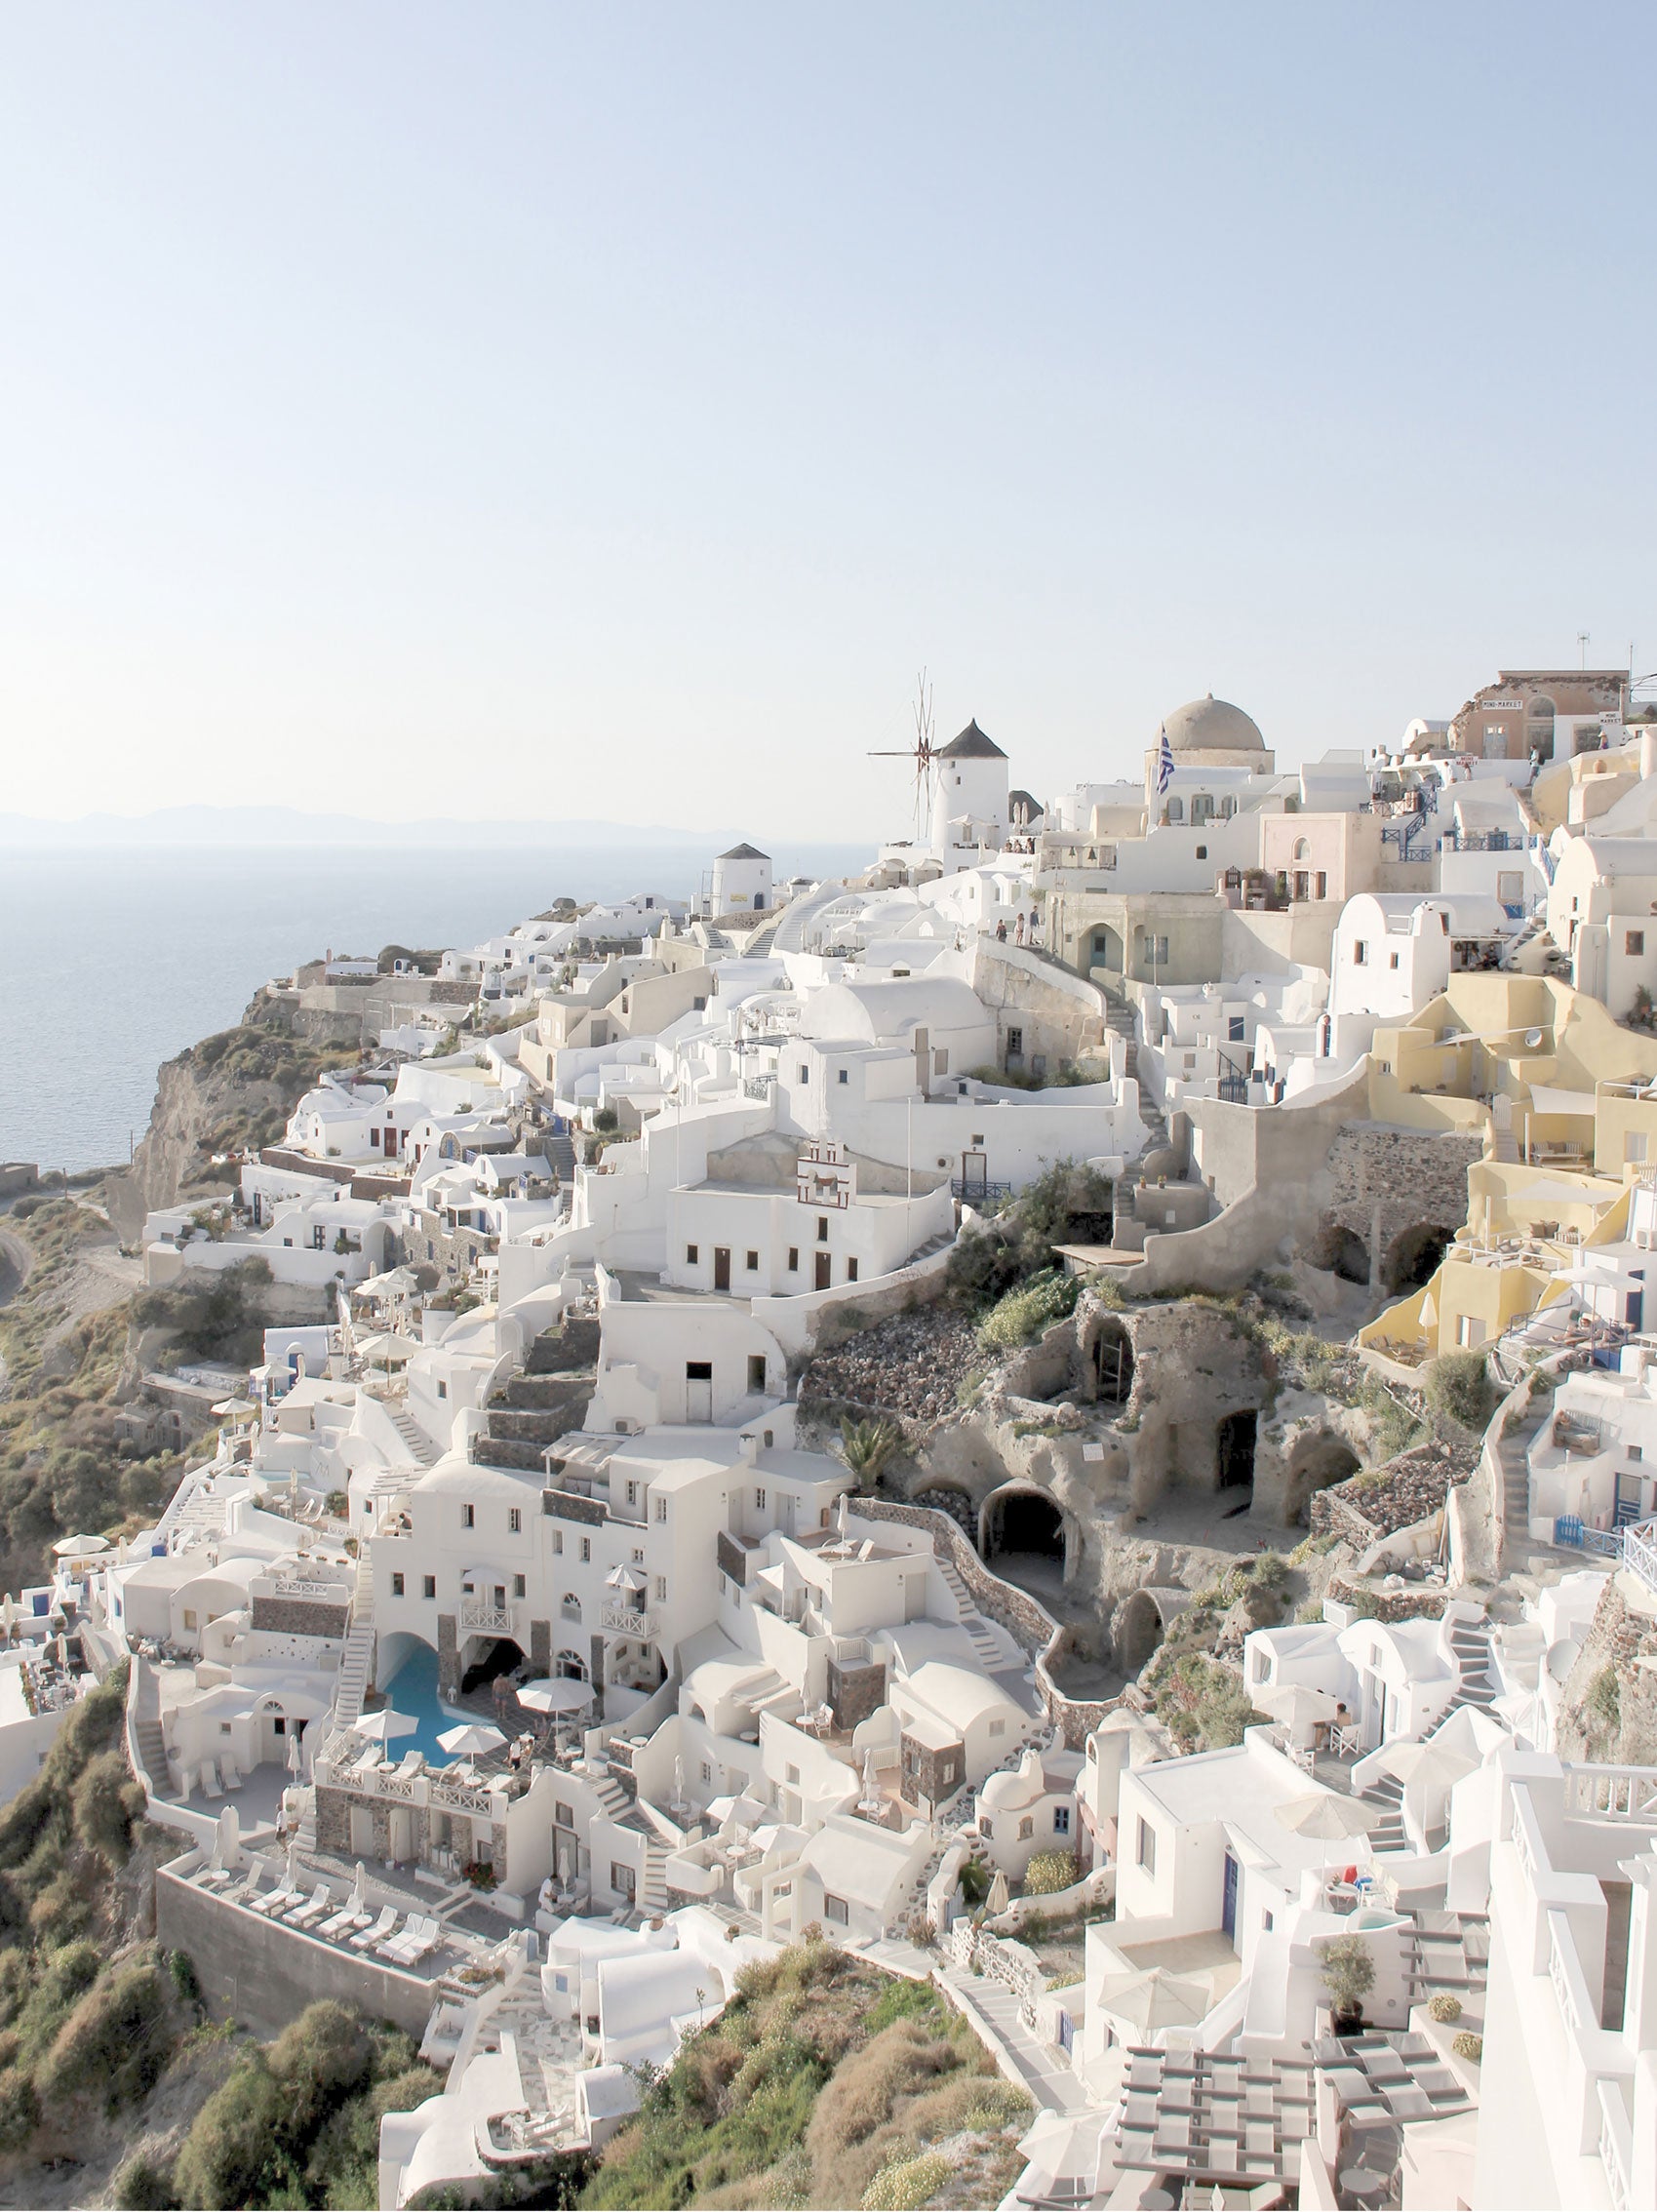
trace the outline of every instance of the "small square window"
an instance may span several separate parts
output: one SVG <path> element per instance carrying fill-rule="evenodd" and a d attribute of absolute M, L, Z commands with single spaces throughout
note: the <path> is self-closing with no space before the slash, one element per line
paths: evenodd
<path fill-rule="evenodd" d="M 405 1575 L 400 1572 L 394 1572 L 391 1578 L 391 1593 L 393 1597 L 402 1598 L 405 1594 Z"/>
<path fill-rule="evenodd" d="M 657 1523 L 664 1523 L 668 1518 L 668 1503 L 665 1497 L 658 1496 L 654 1502 L 654 1519 Z"/>
<path fill-rule="evenodd" d="M 846 1900 L 825 1891 L 823 1903 L 825 1918 L 835 1924 L 848 1925 L 849 1917 L 848 1906 Z"/>
<path fill-rule="evenodd" d="M 473 1504 L 468 1502 L 461 1506 L 462 1527 L 466 1529 L 472 1529 L 475 1525 L 475 1508 Z"/>
<path fill-rule="evenodd" d="M 698 1245 L 694 1244 L 688 1244 L 686 1247 L 686 1263 L 692 1266 L 698 1264 Z"/>
<path fill-rule="evenodd" d="M 858 1280 L 859 1272 L 859 1262 L 856 1256 L 849 1256 L 847 1262 L 847 1281 L 854 1283 Z"/>
<path fill-rule="evenodd" d="M 1156 1872 L 1156 1833 L 1141 1815 L 1137 1820 L 1136 1864 L 1150 1876 L 1154 1876 Z"/>
<path fill-rule="evenodd" d="M 1204 845 L 1199 845 L 1196 849 L 1196 857 L 1200 859 L 1206 859 L 1208 856 L 1208 848 Z"/>
<path fill-rule="evenodd" d="M 516 1574 L 513 1579 L 513 1595 L 516 1600 L 523 1600 L 527 1595 L 526 1577 L 522 1574 Z"/>
<path fill-rule="evenodd" d="M 508 1510 L 508 1521 L 509 1532 L 516 1534 L 522 1532 L 522 1510 L 516 1507 Z"/>
<path fill-rule="evenodd" d="M 654 1584 L 655 1597 L 658 1601 L 666 1602 L 668 1595 L 668 1585 L 666 1576 L 657 1575 Z"/>
<path fill-rule="evenodd" d="M 798 1080 L 801 1085 L 808 1084 L 809 1080 L 809 1071 L 808 1066 L 803 1065 L 798 1068 Z"/>
<path fill-rule="evenodd" d="M 427 1600 L 435 1600 L 437 1593 L 435 1575 L 425 1575 L 422 1579 L 422 1597 Z"/>
<path fill-rule="evenodd" d="M 1639 957 L 1643 955 L 1644 945 L 1644 932 L 1640 930 L 1630 930 L 1625 933 L 1625 951 L 1627 956 Z"/>
<path fill-rule="evenodd" d="M 591 1539 L 583 1536 L 580 1540 L 579 1556 L 582 1562 L 591 1562 Z"/>
<path fill-rule="evenodd" d="M 764 1354 L 748 1355 L 748 1390 L 754 1394 L 764 1394 L 766 1387 L 766 1358 Z"/>
<path fill-rule="evenodd" d="M 837 1080 L 840 1085 L 845 1086 L 848 1084 L 848 1071 L 843 1067 L 837 1074 Z"/>
<path fill-rule="evenodd" d="M 788 1247 L 787 1270 L 791 1272 L 799 1272 L 799 1247 Z"/>
<path fill-rule="evenodd" d="M 564 1549 L 564 1539 L 562 1530 L 555 1530 L 553 1534 L 553 1550 L 554 1556 L 562 1556 Z"/>
<path fill-rule="evenodd" d="M 757 1272 L 759 1267 L 759 1253 L 757 1249 L 748 1249 L 745 1253 L 745 1267 L 747 1271 Z"/>
<path fill-rule="evenodd" d="M 817 1224 L 817 1242 L 827 1242 L 829 1235 L 829 1224 L 826 1217 L 819 1217 Z"/>
<path fill-rule="evenodd" d="M 1389 953 L 1389 970 L 1398 970 L 1400 967 L 1400 954 L 1396 951 Z"/>
<path fill-rule="evenodd" d="M 1053 1831 L 1055 1835 L 1066 1836 L 1070 1833 L 1071 1821 L 1071 1809 L 1067 1806 L 1057 1806 L 1053 1812 Z"/>
<path fill-rule="evenodd" d="M 1025 1816 L 1020 1819 L 1018 1830 L 1018 1840 L 1032 1839 L 1034 1833 L 1034 1824 L 1033 1817 Z"/>

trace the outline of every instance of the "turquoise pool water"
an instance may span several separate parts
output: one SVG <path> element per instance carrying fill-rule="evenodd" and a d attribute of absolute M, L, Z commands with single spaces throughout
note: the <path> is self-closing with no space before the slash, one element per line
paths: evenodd
<path fill-rule="evenodd" d="M 419 1750 L 432 1764 L 451 1763 L 453 1756 L 442 1749 L 437 1737 L 443 1732 L 477 1716 L 445 1705 L 438 1696 L 436 1653 L 427 1646 L 417 1645 L 403 1661 L 388 1682 L 379 1684 L 387 1704 L 400 1714 L 417 1720 L 417 1731 L 395 1737 L 387 1748 L 388 1756 L 397 1761 L 411 1750 Z"/>

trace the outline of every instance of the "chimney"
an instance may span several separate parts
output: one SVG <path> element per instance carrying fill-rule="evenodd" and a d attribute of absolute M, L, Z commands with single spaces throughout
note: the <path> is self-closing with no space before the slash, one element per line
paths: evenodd
<path fill-rule="evenodd" d="M 1651 777 L 1657 770 L 1657 725 L 1642 725 L 1639 740 L 1639 773 L 1642 780 Z"/>

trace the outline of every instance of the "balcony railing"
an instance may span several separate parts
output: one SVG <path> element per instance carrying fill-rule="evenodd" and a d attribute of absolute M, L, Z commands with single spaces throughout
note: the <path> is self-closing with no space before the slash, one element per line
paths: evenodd
<path fill-rule="evenodd" d="M 487 1634 L 507 1637 L 515 1635 L 513 1607 L 464 1599 L 459 1606 L 458 1625 L 460 1632 Z"/>
<path fill-rule="evenodd" d="M 643 1639 L 654 1637 L 657 1627 L 657 1616 L 649 1610 L 622 1605 L 605 1605 L 601 1612 L 601 1630 Z"/>

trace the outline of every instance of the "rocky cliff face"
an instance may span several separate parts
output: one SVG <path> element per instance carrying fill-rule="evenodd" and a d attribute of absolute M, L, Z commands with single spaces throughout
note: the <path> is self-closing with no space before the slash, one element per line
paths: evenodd
<path fill-rule="evenodd" d="M 1657 1674 L 1636 1660 L 1657 1657 L 1657 1619 L 1626 1569 L 1609 1577 L 1587 1635 L 1565 1683 L 1558 1723 L 1558 1752 L 1566 1759 L 1643 1764 L 1657 1762 Z"/>
<path fill-rule="evenodd" d="M 326 1068 L 350 1065 L 357 1057 L 353 1047 L 290 1036 L 261 1020 L 246 1017 L 236 1028 L 207 1038 L 161 1066 L 149 1126 L 128 1171 L 110 1176 L 106 1186 L 112 1220 L 125 1241 L 136 1238 L 147 1210 L 176 1204 L 181 1198 L 234 1182 L 233 1169 L 213 1167 L 214 1157 L 279 1139 L 293 1106 Z"/>

